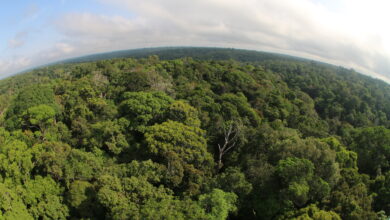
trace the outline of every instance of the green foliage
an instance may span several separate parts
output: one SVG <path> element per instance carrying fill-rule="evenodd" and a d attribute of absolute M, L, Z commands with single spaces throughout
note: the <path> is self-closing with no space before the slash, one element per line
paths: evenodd
<path fill-rule="evenodd" d="M 24 202 L 28 208 L 29 213 L 36 219 L 66 219 L 69 215 L 68 211 L 68 207 L 63 203 L 63 196 L 62 198 L 63 189 L 52 178 L 48 177 L 44 178 L 40 176 L 36 176 L 35 179 L 27 181 L 24 185 L 17 190 L 22 192 L 22 198 Z"/>
<path fill-rule="evenodd" d="M 66 198 L 70 206 L 73 210 L 74 215 L 81 217 L 90 218 L 99 213 L 99 205 L 97 208 L 95 203 L 96 199 L 96 193 L 92 184 L 87 181 L 77 180 L 71 183 Z"/>
<path fill-rule="evenodd" d="M 209 175 L 210 169 L 213 165 L 212 155 L 207 151 L 206 140 L 204 137 L 204 131 L 196 127 L 191 127 L 178 122 L 170 121 L 169 121 L 149 127 L 145 135 L 145 139 L 148 145 L 147 149 L 151 154 L 156 156 L 156 160 L 163 163 L 167 166 L 167 178 L 173 185 L 177 186 L 182 182 L 184 177 L 188 178 L 192 181 L 188 183 L 189 193 L 197 193 L 203 177 Z"/>
<path fill-rule="evenodd" d="M 169 106 L 173 102 L 172 98 L 171 98 L 163 93 L 157 92 L 153 93 L 141 92 L 128 92 L 123 95 L 124 101 L 120 104 L 120 108 L 123 115 L 129 119 L 130 123 L 130 128 L 135 129 L 143 132 L 146 128 L 145 126 L 151 125 L 163 119 L 165 113 Z"/>
<path fill-rule="evenodd" d="M 232 192 L 236 194 L 237 195 L 244 196 L 249 194 L 252 190 L 252 184 L 247 181 L 245 175 L 236 167 L 229 167 L 222 173 L 216 176 L 214 186 L 216 188 L 222 189 L 227 192 Z"/>
<path fill-rule="evenodd" d="M 286 198 L 290 200 L 299 207 L 302 207 L 309 199 L 309 194 L 310 188 L 309 183 L 312 179 L 313 176 L 314 166 L 309 160 L 296 158 L 288 158 L 285 160 L 280 160 L 276 168 L 276 173 L 281 180 L 282 184 L 286 186 L 285 190 L 284 188 Z"/>
<path fill-rule="evenodd" d="M 390 211 L 390 171 L 382 175 L 377 176 L 373 181 L 371 185 L 372 189 L 376 194 L 376 197 L 374 201 L 374 207 L 378 210 L 382 210 L 386 212 L 384 213 L 389 213 Z"/>
<path fill-rule="evenodd" d="M 38 167 L 46 174 L 51 175 L 53 179 L 63 181 L 68 185 L 71 181 L 76 180 L 89 180 L 93 178 L 102 170 L 103 164 L 103 158 L 99 155 L 90 152 L 86 152 L 82 150 L 76 149 L 72 149 L 69 145 L 59 142 L 45 142 L 34 147 L 38 150 L 36 163 Z"/>
<path fill-rule="evenodd" d="M 32 129 L 34 128 L 41 132 L 44 136 L 44 134 L 47 128 L 55 122 L 55 110 L 51 107 L 47 105 L 40 105 L 28 108 L 25 112 L 23 112 L 22 116 L 24 119 L 24 124 L 23 122 L 24 127 L 29 127 Z"/>
<path fill-rule="evenodd" d="M 55 96 L 52 88 L 48 85 L 44 85 L 36 84 L 22 89 L 15 98 L 12 103 L 8 109 L 6 113 L 6 126 L 10 128 L 20 128 L 20 120 L 18 120 L 18 117 L 22 116 L 29 108 L 40 105 L 47 105 L 51 107 L 56 110 L 57 106 L 55 102 Z"/>
<path fill-rule="evenodd" d="M 343 168 L 357 168 L 357 160 L 358 156 L 356 152 L 345 149 L 347 148 L 341 144 L 337 139 L 333 137 L 328 137 L 330 138 L 322 139 L 323 142 L 327 143 L 330 147 L 332 149 L 336 151 L 336 160 L 342 169 Z"/>
<path fill-rule="evenodd" d="M 227 218 L 229 213 L 229 212 L 233 212 L 237 210 L 235 205 L 237 198 L 237 196 L 233 193 L 227 193 L 219 189 L 213 189 L 212 193 L 201 195 L 199 198 L 199 202 L 200 206 L 204 208 L 206 210 L 207 218 L 208 219 L 222 220 Z"/>
<path fill-rule="evenodd" d="M 316 205 L 313 204 L 306 207 L 296 211 L 287 213 L 283 216 L 278 218 L 279 219 L 285 219 L 304 220 L 341 220 L 341 217 L 336 213 L 332 211 L 327 211 L 319 209 Z"/>
<path fill-rule="evenodd" d="M 377 215 L 372 209 L 373 195 L 371 195 L 368 189 L 367 176 L 358 173 L 357 169 L 352 169 L 350 168 L 341 170 L 341 178 L 338 184 L 333 190 L 330 195 L 329 200 L 326 202 L 328 207 L 332 208 L 332 210 L 339 214 L 343 219 L 376 219 Z"/>
<path fill-rule="evenodd" d="M 124 134 L 124 129 L 118 121 L 102 121 L 92 125 L 94 137 L 90 141 L 92 145 L 97 147 L 106 149 L 107 151 L 116 155 L 129 148 L 129 143 L 128 143 Z"/>
<path fill-rule="evenodd" d="M 0 219 L 270 219 L 387 219 L 390 214 L 390 129 L 390 86 L 380 81 L 359 75 L 353 71 L 318 63 L 270 54 L 224 49 L 177 49 L 152 50 L 163 57 L 151 56 L 143 59 L 121 58 L 84 63 L 66 64 L 47 67 L 0 81 Z M 141 56 L 141 50 L 131 56 Z"/>
<path fill-rule="evenodd" d="M 0 203 L 1 213 L 0 217 L 3 219 L 34 219 L 32 215 L 28 212 L 26 205 L 24 204 L 22 200 L 15 191 L 9 188 L 3 183 L 1 183 L 0 186 Z"/>
<path fill-rule="evenodd" d="M 16 97 L 7 113 L 8 117 L 12 116 L 13 115 L 19 115 L 29 108 L 34 106 L 43 104 L 50 105 L 54 105 L 55 98 L 54 95 L 53 89 L 48 85 L 42 85 L 36 84 L 31 86 L 24 88 L 20 91 Z"/>
<path fill-rule="evenodd" d="M 2 140 L 0 143 L 0 173 L 3 178 L 10 178 L 18 183 L 26 181 L 30 178 L 30 173 L 34 167 L 33 156 L 33 150 L 27 146 L 25 142 L 21 140 L 18 140 L 15 136 L 10 134 L 2 128 L 0 128 L 0 139 Z"/>
<path fill-rule="evenodd" d="M 169 106 L 168 115 L 168 119 L 175 121 L 177 121 L 189 126 L 196 127 L 200 127 L 200 121 L 198 118 L 198 113 L 196 109 L 190 105 L 183 101 L 175 101 Z"/>
<path fill-rule="evenodd" d="M 313 165 L 309 160 L 296 158 L 288 158 L 285 160 L 280 160 L 277 167 L 276 171 L 278 175 L 284 183 L 295 182 L 307 179 L 312 177 L 314 169 Z"/>
<path fill-rule="evenodd" d="M 102 175 L 98 181 L 98 188 L 97 198 L 100 204 L 108 210 L 106 218 L 115 219 L 206 219 L 225 219 L 231 211 L 235 210 L 236 195 L 232 193 L 227 193 L 218 189 L 214 189 L 210 194 L 204 194 L 199 197 L 199 201 L 194 201 L 188 198 L 184 198 L 183 200 L 179 200 L 173 196 L 171 191 L 162 186 L 156 187 L 146 180 L 151 178 L 150 174 L 141 173 L 143 165 L 154 166 L 149 161 L 142 164 L 132 162 L 133 166 L 129 175 L 136 173 L 136 176 L 118 178 L 108 175 Z"/>
<path fill-rule="evenodd" d="M 381 174 L 382 172 L 386 172 L 390 170 L 390 130 L 383 127 L 372 127 L 366 128 L 359 129 L 354 137 L 353 142 L 351 148 L 357 152 L 358 156 L 358 165 L 360 170 L 365 173 L 372 175 Z"/>
<path fill-rule="evenodd" d="M 242 118 L 242 120 L 249 123 L 253 126 L 257 127 L 260 123 L 260 118 L 256 112 L 252 109 L 245 96 L 241 93 L 237 94 L 239 95 L 229 94 L 225 94 L 221 95 L 221 100 L 220 102 L 222 111 L 221 113 L 223 117 L 227 120 L 233 120 Z"/>

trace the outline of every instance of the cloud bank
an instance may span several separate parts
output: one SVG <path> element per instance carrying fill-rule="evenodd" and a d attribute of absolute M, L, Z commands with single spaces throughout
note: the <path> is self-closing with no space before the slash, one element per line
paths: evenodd
<path fill-rule="evenodd" d="M 390 32 L 387 28 L 386 24 L 390 17 L 386 11 L 390 6 L 386 0 L 374 0 L 370 1 L 356 0 L 332 0 L 328 1 L 314 0 L 204 0 L 191 1 L 171 0 L 96 0 L 96 4 L 102 4 L 108 7 L 119 8 L 126 13 L 108 15 L 90 12 L 71 12 L 60 15 L 54 20 L 49 22 L 50 26 L 60 37 L 58 42 L 35 54 L 29 64 L 34 65 L 79 55 L 123 49 L 159 46 L 206 46 L 229 47 L 277 52 L 304 57 L 356 69 L 358 71 L 390 82 Z M 4 62 L 0 64 L 0 70 L 2 74 L 11 71 L 19 66 L 20 61 Z M 10 41 L 10 45 L 16 47 L 21 46 L 19 41 Z"/>

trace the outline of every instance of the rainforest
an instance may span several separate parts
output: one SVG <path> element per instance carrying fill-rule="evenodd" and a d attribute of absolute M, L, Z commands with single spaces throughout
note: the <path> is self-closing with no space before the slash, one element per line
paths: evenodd
<path fill-rule="evenodd" d="M 390 84 L 358 73 L 353 70 L 289 56 L 242 50 L 209 48 L 161 48 L 103 54 L 74 59 L 29 71 L 0 81 L 0 219 L 222 219 L 285 219 L 348 220 L 389 219 L 390 213 Z"/>

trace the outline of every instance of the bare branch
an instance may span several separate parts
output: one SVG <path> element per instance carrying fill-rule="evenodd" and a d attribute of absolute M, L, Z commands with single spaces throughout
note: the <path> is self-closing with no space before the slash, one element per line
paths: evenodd
<path fill-rule="evenodd" d="M 224 138 L 224 142 L 222 146 L 218 143 L 219 154 L 218 169 L 219 169 L 223 166 L 222 161 L 223 156 L 228 152 L 235 147 L 239 137 L 241 129 L 240 128 L 240 122 L 234 121 L 235 122 L 230 121 L 225 123 L 222 128 L 223 130 Z"/>

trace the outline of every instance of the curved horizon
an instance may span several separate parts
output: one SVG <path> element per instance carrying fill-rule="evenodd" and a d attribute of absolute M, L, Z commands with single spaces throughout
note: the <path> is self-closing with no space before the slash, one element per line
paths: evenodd
<path fill-rule="evenodd" d="M 162 52 L 167 50 L 184 49 L 212 49 L 223 50 L 227 49 L 240 51 L 245 51 L 259 53 L 264 53 L 273 54 L 279 56 L 287 56 L 292 58 L 290 59 L 303 59 L 308 61 L 312 61 L 325 64 L 343 68 L 348 69 L 356 70 L 352 68 L 340 65 L 330 63 L 323 61 L 297 56 L 275 52 L 269 51 L 263 51 L 247 49 L 242 48 L 220 47 L 215 47 L 211 46 L 207 47 L 196 46 L 161 46 L 157 47 L 153 47 L 139 48 L 119 50 L 109 51 L 97 53 L 87 54 L 67 58 L 58 60 L 48 63 L 26 69 L 3 77 L 0 74 L 0 80 L 32 71 L 41 68 L 48 67 L 61 64 L 80 62 L 91 62 L 101 60 L 113 59 L 118 58 L 132 58 L 132 57 L 116 55 L 115 54 L 123 52 L 133 53 L 134 52 L 133 56 L 138 56 L 137 52 L 145 53 L 146 56 L 155 55 L 154 52 L 145 52 L 151 50 L 155 50 L 158 52 Z M 357 71 L 357 73 L 375 78 L 390 84 L 390 80 L 383 79 L 369 74 L 365 74 Z M 108 55 L 113 54 L 114 58 L 109 57 L 99 58 L 92 58 L 101 55 Z M 87 58 L 91 57 L 91 59 Z"/>
<path fill-rule="evenodd" d="M 0 13 L 2 34 L 0 36 L 0 79 L 32 68 L 75 57 L 107 52 L 140 48 L 169 47 L 175 46 L 233 48 L 284 54 L 318 61 L 353 69 L 361 73 L 390 82 L 390 31 L 386 28 L 390 15 L 385 10 L 390 4 L 384 0 L 363 1 L 341 0 L 298 0 L 293 2 L 284 0 L 241 1 L 237 0 L 203 0 L 187 3 L 175 0 L 109 0 L 87 0 L 83 1 L 65 0 L 59 1 L 37 0 L 27 0 L 23 4 L 12 2 L 2 3 L 3 13 Z M 363 11 L 366 16 L 360 16 Z"/>

